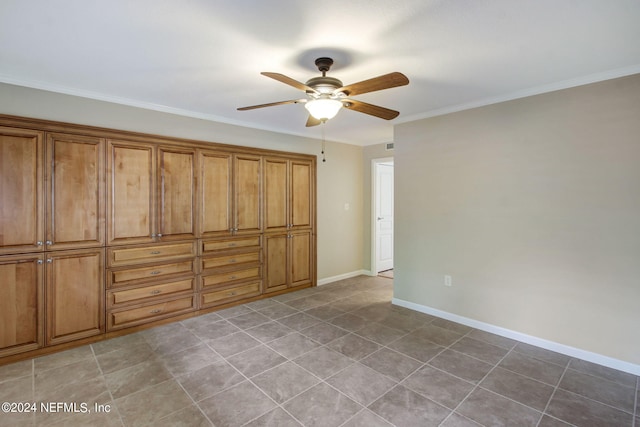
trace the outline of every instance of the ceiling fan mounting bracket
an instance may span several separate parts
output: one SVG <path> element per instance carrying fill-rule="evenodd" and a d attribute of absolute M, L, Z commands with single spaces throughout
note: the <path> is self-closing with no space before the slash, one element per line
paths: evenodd
<path fill-rule="evenodd" d="M 320 57 L 315 60 L 315 65 L 318 67 L 319 71 L 323 73 L 323 76 L 329 71 L 334 62 L 332 58 L 326 57 Z"/>

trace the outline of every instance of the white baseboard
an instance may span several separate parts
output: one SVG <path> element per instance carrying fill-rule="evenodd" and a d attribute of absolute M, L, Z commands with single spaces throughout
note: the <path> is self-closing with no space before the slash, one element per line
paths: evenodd
<path fill-rule="evenodd" d="M 442 318 L 481 330 L 529 344 L 560 353 L 569 356 L 577 358 L 635 375 L 640 375 L 640 365 L 627 362 L 606 356 L 565 345 L 507 329 L 433 308 L 395 298 L 392 298 L 392 304 L 400 306 Z"/>
<path fill-rule="evenodd" d="M 369 276 L 373 275 L 371 271 L 365 270 L 360 270 L 347 273 L 318 280 L 317 285 L 320 286 L 328 284 L 334 282 L 354 277 L 361 275 L 369 275 Z"/>

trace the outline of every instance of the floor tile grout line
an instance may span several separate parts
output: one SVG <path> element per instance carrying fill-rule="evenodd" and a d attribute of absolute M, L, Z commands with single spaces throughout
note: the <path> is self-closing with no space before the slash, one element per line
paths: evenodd
<path fill-rule="evenodd" d="M 106 389 L 110 397 L 111 402 L 118 414 L 118 417 L 122 425 L 125 426 L 124 420 L 120 410 L 116 404 L 116 400 L 113 395 L 112 391 L 108 385 L 104 372 L 99 362 L 96 354 L 92 344 L 89 344 L 89 347 L 94 359 L 100 373 L 100 377 L 101 377 L 104 383 Z"/>
<path fill-rule="evenodd" d="M 566 373 L 569 368 L 569 362 L 567 362 L 563 372 L 559 378 L 555 386 L 553 391 L 549 397 L 542 413 L 543 413 L 543 417 L 540 419 L 536 425 L 536 427 L 538 427 L 543 418 L 547 413 L 549 407 L 556 393 L 559 388 L 560 384 Z"/>
<path fill-rule="evenodd" d="M 475 391 L 480 387 L 480 385 L 498 366 L 514 349 L 511 349 L 482 377 L 474 386 L 452 411 L 452 413 L 456 412 L 463 404 L 469 397 Z M 475 420 L 474 420 L 472 420 L 476 423 L 483 425 Z M 507 397 L 497 394 L 502 397 Z M 542 419 L 542 413 L 540 417 Z"/>

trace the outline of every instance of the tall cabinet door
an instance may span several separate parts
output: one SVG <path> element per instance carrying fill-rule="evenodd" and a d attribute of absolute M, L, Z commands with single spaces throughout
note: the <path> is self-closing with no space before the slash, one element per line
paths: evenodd
<path fill-rule="evenodd" d="M 313 226 L 313 213 L 314 209 L 313 202 L 314 198 L 313 195 L 315 183 L 313 168 L 310 161 L 292 160 L 290 168 L 290 219 L 292 228 L 308 228 Z"/>
<path fill-rule="evenodd" d="M 274 158 L 265 158 L 264 163 L 265 172 L 264 177 L 265 222 L 264 226 L 266 231 L 284 230 L 289 228 L 290 222 L 288 204 L 289 193 L 288 188 L 288 161 L 284 159 Z"/>
<path fill-rule="evenodd" d="M 265 158 L 265 231 L 272 231 L 296 228 L 311 228 L 313 224 L 313 210 L 314 174 L 312 162 L 303 160 L 291 160 L 276 158 Z"/>
<path fill-rule="evenodd" d="M 44 136 L 43 132 L 14 128 L 0 127 L 0 254 L 24 252 L 44 251 L 44 214 L 42 164 L 43 160 Z"/>
<path fill-rule="evenodd" d="M 235 155 L 234 160 L 234 226 L 235 232 L 242 233 L 254 233 L 262 231 L 261 217 L 261 196 L 262 174 L 262 160 L 260 156 L 242 155 Z"/>
<path fill-rule="evenodd" d="M 135 243 L 154 243 L 156 232 L 154 198 L 155 166 L 155 148 L 152 144 L 132 143 L 122 141 L 108 140 L 107 148 L 107 244 L 111 245 Z"/>
<path fill-rule="evenodd" d="M 265 282 L 264 287 L 265 292 L 272 292 L 288 288 L 289 277 L 288 272 L 288 249 L 289 235 L 285 233 L 277 233 L 273 234 L 265 235 L 265 251 L 266 255 L 265 268 Z"/>
<path fill-rule="evenodd" d="M 0 311 L 2 318 L 0 325 L 0 357 L 36 349 L 43 345 L 44 306 L 43 301 L 44 296 L 43 279 L 43 254 L 24 254 L 22 255 L 6 256 L 0 257 Z"/>
<path fill-rule="evenodd" d="M 312 282 L 313 272 L 313 264 L 312 255 L 313 257 L 312 235 L 310 230 L 291 232 L 289 235 L 290 252 L 289 256 L 290 262 L 289 268 L 290 274 L 290 286 L 292 287 L 304 285 Z"/>
<path fill-rule="evenodd" d="M 233 158 L 232 154 L 206 151 L 200 151 L 198 155 L 198 169 L 199 173 L 198 190 L 199 216 L 198 229 L 199 237 L 209 237 L 223 234 L 228 236 L 234 226 L 232 212 L 232 182 Z"/>
<path fill-rule="evenodd" d="M 92 250 L 50 252 L 46 254 L 46 292 L 47 334 L 46 341 L 48 345 L 57 344 L 104 333 L 104 249 L 99 248 Z"/>
<path fill-rule="evenodd" d="M 103 246 L 105 242 L 104 174 L 104 156 L 105 144 L 103 139 L 91 137 L 59 134 L 48 134 L 46 144 L 46 241 L 47 249 L 60 249 L 99 246 Z"/>
<path fill-rule="evenodd" d="M 158 223 L 157 236 L 164 240 L 188 239 L 196 237 L 195 176 L 195 150 L 184 150 L 160 147 L 158 151 Z"/>

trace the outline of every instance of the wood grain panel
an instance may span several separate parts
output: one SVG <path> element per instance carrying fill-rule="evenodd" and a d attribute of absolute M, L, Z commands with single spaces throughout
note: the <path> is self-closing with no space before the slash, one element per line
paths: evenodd
<path fill-rule="evenodd" d="M 312 252 L 311 243 L 311 231 L 303 231 L 301 232 L 292 232 L 290 240 L 291 250 L 290 249 L 291 264 L 290 268 L 291 274 L 291 282 L 290 286 L 298 286 L 311 281 L 311 270 L 312 260 L 311 256 Z"/>
<path fill-rule="evenodd" d="M 269 158 L 265 160 L 265 187 L 264 191 L 265 205 L 265 228 L 269 231 L 279 229 L 286 229 L 290 221 L 288 210 L 288 162 L 284 159 L 277 159 Z"/>
<path fill-rule="evenodd" d="M 162 147 L 159 150 L 159 188 L 158 192 L 159 214 L 159 232 L 162 236 L 162 240 L 185 238 L 195 238 L 195 183 L 194 179 L 195 167 L 195 151 L 176 151 Z"/>
<path fill-rule="evenodd" d="M 288 239 L 287 234 L 279 234 L 275 235 L 268 235 L 265 240 L 266 254 L 266 276 L 265 291 L 272 291 L 279 290 L 287 287 L 288 282 L 287 271 L 287 262 L 288 258 L 287 253 Z"/>
<path fill-rule="evenodd" d="M 43 289 L 44 279 L 43 255 L 34 254 L 30 255 L 25 255 L 0 257 L 0 313 L 2 317 L 0 324 L 0 357 L 12 354 L 39 348 L 43 343 L 44 306 L 43 301 Z"/>
<path fill-rule="evenodd" d="M 154 190 L 153 185 L 155 172 L 154 149 L 152 145 L 114 141 L 108 141 L 108 181 L 107 231 L 108 239 L 107 244 L 119 244 L 153 242 L 155 231 L 154 214 Z"/>
<path fill-rule="evenodd" d="M 47 245 L 47 249 L 59 249 L 85 247 L 104 245 L 105 240 L 104 151 L 104 139 L 74 135 L 54 134 L 47 134 L 46 191 L 46 241 L 53 243 Z"/>
<path fill-rule="evenodd" d="M 47 344 L 57 344 L 99 334 L 104 332 L 104 249 L 93 250 L 50 252 L 46 255 L 47 312 Z"/>
<path fill-rule="evenodd" d="M 110 306 L 116 306 L 129 303 L 138 302 L 150 299 L 155 299 L 182 293 L 195 292 L 195 278 L 187 278 L 189 279 L 175 280 L 169 282 L 123 290 L 114 291 L 108 292 L 108 302 Z"/>
<path fill-rule="evenodd" d="M 235 226 L 239 232 L 260 232 L 262 228 L 261 223 L 261 168 L 262 162 L 260 157 L 256 156 L 236 156 L 234 165 L 235 199 L 235 211 L 236 215 Z"/>
<path fill-rule="evenodd" d="M 44 216 L 43 193 L 43 179 L 42 170 L 44 141 L 43 132 L 12 128 L 0 127 L 0 254 L 16 252 L 31 252 L 44 250 Z"/>
<path fill-rule="evenodd" d="M 158 303 L 125 310 L 110 312 L 108 316 L 108 329 L 113 330 L 131 326 L 156 320 L 195 310 L 196 306 L 196 301 L 194 296 L 188 296 Z"/>
<path fill-rule="evenodd" d="M 233 227 L 232 220 L 232 155 L 227 153 L 219 153 L 203 151 L 199 154 L 200 181 L 198 194 L 200 214 L 199 227 L 199 236 L 204 237 L 219 234 L 229 234 Z"/>
<path fill-rule="evenodd" d="M 291 167 L 291 222 L 294 227 L 310 227 L 312 222 L 312 173 L 311 164 L 293 161 Z"/>

